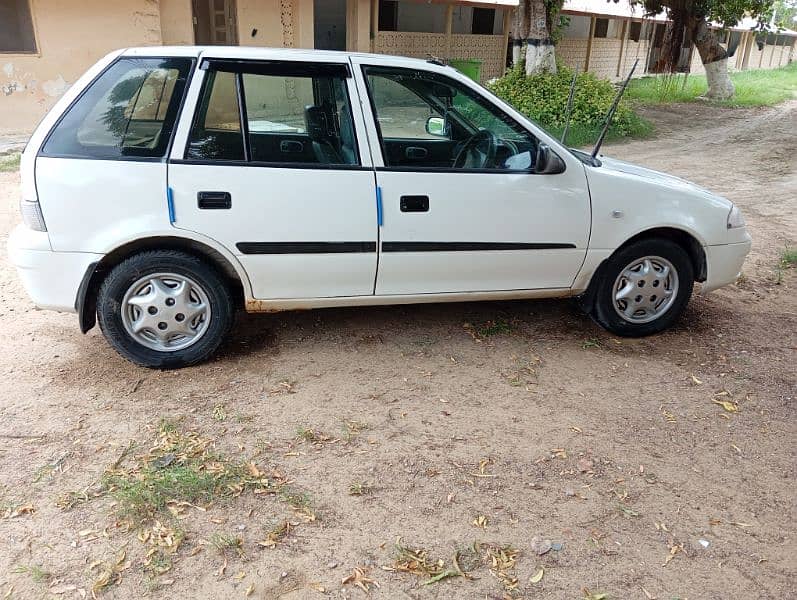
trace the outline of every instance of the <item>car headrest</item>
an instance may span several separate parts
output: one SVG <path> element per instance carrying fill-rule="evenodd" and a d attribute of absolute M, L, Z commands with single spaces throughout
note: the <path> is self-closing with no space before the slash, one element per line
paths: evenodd
<path fill-rule="evenodd" d="M 329 141 L 330 136 L 330 132 L 327 114 L 322 107 L 316 106 L 307 106 L 305 109 L 305 122 L 308 135 L 313 142 L 324 142 Z"/>

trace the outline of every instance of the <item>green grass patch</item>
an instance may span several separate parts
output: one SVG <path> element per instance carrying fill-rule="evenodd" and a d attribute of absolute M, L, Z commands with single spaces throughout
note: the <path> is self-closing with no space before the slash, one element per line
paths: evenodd
<path fill-rule="evenodd" d="M 514 69 L 489 85 L 491 91 L 549 131 L 553 137 L 560 139 L 567 119 L 567 104 L 573 73 L 571 69 L 560 65 L 558 72 L 527 76 L 521 68 Z M 566 142 L 569 146 L 587 146 L 595 142 L 603 126 L 605 116 L 615 97 L 617 89 L 609 80 L 601 79 L 590 73 L 578 73 L 569 130 Z M 606 139 L 641 138 L 651 136 L 654 126 L 634 112 L 633 107 L 624 99 L 619 105 Z"/>
<path fill-rule="evenodd" d="M 797 96 L 797 61 L 787 66 L 771 70 L 751 70 L 732 73 L 731 77 L 736 89 L 735 96 L 728 100 L 712 102 L 717 105 L 731 107 L 744 107 L 771 106 Z M 696 101 L 707 92 L 706 76 L 702 75 L 691 75 L 675 74 L 645 77 L 632 81 L 629 85 L 627 92 L 628 99 L 644 104 L 661 104 L 677 102 L 691 102 Z"/>
<path fill-rule="evenodd" d="M 52 578 L 51 573 L 47 571 L 39 565 L 21 565 L 14 568 L 12 572 L 16 574 L 24 574 L 29 576 L 34 583 L 41 584 L 45 583 Z"/>
<path fill-rule="evenodd" d="M 170 505 L 184 503 L 208 505 L 218 500 L 239 495 L 249 488 L 276 495 L 282 490 L 284 483 L 281 479 L 261 473 L 253 464 L 228 459 L 214 450 L 211 439 L 201 437 L 197 432 L 182 432 L 169 422 L 162 422 L 156 443 L 146 455 L 136 457 L 135 464 L 129 466 L 113 465 L 103 477 L 102 488 L 116 500 L 115 510 L 118 516 L 131 521 L 145 521 L 161 514 L 168 515 Z"/>
<path fill-rule="evenodd" d="M 21 154 L 17 153 L 13 154 L 0 156 L 0 172 L 14 172 L 19 170 L 20 162 L 21 158 Z"/>
<path fill-rule="evenodd" d="M 786 248 L 783 252 L 781 256 L 781 265 L 784 267 L 788 267 L 797 266 L 797 249 L 793 248 Z"/>

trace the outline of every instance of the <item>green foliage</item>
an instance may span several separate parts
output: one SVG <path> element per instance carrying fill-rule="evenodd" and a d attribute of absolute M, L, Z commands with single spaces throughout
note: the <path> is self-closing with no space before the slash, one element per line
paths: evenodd
<path fill-rule="evenodd" d="M 775 18 L 775 23 L 778 27 L 783 28 L 794 29 L 797 24 L 795 20 L 797 17 L 797 1 L 793 0 L 776 0 L 773 5 L 773 9 Z"/>
<path fill-rule="evenodd" d="M 488 86 L 497 95 L 520 111 L 546 128 L 557 138 L 565 126 L 567 103 L 573 71 L 561 65 L 556 74 L 546 73 L 526 76 L 521 67 L 514 69 Z M 585 145 L 593 142 L 600 131 L 606 114 L 617 92 L 615 86 L 608 80 L 600 79 L 591 73 L 579 73 L 573 105 L 570 134 L 567 141 L 572 145 Z M 610 129 L 610 137 L 624 137 L 628 136 L 643 137 L 651 132 L 652 126 L 636 114 L 626 102 L 621 101 Z"/>
<path fill-rule="evenodd" d="M 787 66 L 771 70 L 752 70 L 732 73 L 731 78 L 736 89 L 735 96 L 731 99 L 714 103 L 723 106 L 738 107 L 770 106 L 792 98 L 797 92 L 797 63 L 792 63 Z M 657 104 L 675 102 L 694 102 L 707 91 L 706 76 L 689 75 L 686 79 L 683 75 L 661 75 L 637 79 L 630 83 L 626 95 L 631 100 L 646 104 Z"/>
<path fill-rule="evenodd" d="M 666 9 L 680 9 L 685 6 L 692 16 L 720 23 L 726 26 L 734 26 L 746 15 L 759 19 L 761 23 L 765 23 L 771 15 L 772 7 L 772 0 L 691 0 L 687 2 L 683 0 L 632 0 L 634 4 L 642 5 L 648 14 L 656 14 Z"/>

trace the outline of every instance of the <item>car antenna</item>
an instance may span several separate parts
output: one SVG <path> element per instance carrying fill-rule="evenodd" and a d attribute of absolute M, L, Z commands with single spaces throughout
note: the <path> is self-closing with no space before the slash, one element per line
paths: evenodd
<path fill-rule="evenodd" d="M 595 146 L 590 156 L 595 159 L 605 138 L 612 120 L 620 101 L 633 74 L 639 62 L 639 58 L 637 58 L 634 63 L 631 70 L 621 86 L 606 116 L 603 127 Z"/>
<path fill-rule="evenodd" d="M 565 146 L 567 136 L 569 129 L 571 118 L 575 90 L 577 78 L 577 72 L 574 71 L 570 87 L 567 104 L 565 125 L 560 142 Z"/>

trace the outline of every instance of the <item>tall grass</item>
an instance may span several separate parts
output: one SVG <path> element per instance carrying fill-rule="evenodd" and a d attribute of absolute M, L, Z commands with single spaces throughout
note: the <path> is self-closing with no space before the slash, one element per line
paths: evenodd
<path fill-rule="evenodd" d="M 713 102 L 718 105 L 733 107 L 771 106 L 797 96 L 797 61 L 786 66 L 771 70 L 751 70 L 732 73 L 731 77 L 736 89 L 734 97 L 728 100 Z M 707 89 L 706 77 L 702 75 L 693 75 L 676 74 L 645 77 L 632 81 L 627 90 L 627 98 L 645 104 L 657 104 L 677 102 L 693 102 L 706 93 Z"/>

